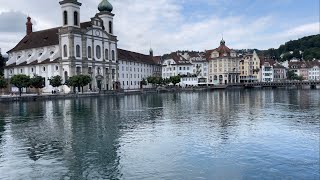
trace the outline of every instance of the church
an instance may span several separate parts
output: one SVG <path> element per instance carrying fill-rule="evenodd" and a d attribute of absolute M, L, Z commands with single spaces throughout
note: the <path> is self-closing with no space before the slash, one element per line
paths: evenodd
<path fill-rule="evenodd" d="M 80 17 L 82 3 L 75 0 L 63 0 L 59 2 L 61 7 L 61 26 L 49 29 L 34 32 L 32 22 L 30 17 L 27 18 L 26 27 L 26 35 L 15 47 L 7 52 L 9 58 L 6 64 L 5 73 L 5 77 L 9 79 L 16 74 L 25 74 L 31 77 L 36 74 L 45 78 L 45 86 L 42 92 L 50 92 L 54 89 L 49 84 L 49 79 L 53 76 L 60 75 L 64 82 L 71 76 L 82 74 L 91 75 L 92 81 L 89 85 L 88 89 L 113 90 L 120 89 L 124 83 L 119 74 L 123 74 L 122 77 L 131 76 L 124 73 L 130 73 L 130 71 L 123 72 L 119 69 L 118 46 L 117 47 L 118 39 L 114 32 L 113 19 L 115 15 L 112 13 L 113 7 L 108 0 L 103 0 L 98 6 L 99 12 L 94 15 L 89 21 L 81 22 Z M 145 59 L 138 59 L 139 62 L 145 62 L 150 69 L 158 69 L 159 65 L 150 50 L 150 55 L 138 56 Z M 136 59 L 130 59 L 132 52 L 120 49 L 122 57 L 129 57 L 122 61 L 136 61 Z M 64 85 L 59 89 L 66 93 L 70 92 L 70 88 Z M 153 72 L 148 71 L 148 75 L 153 75 Z M 141 74 L 141 77 L 146 77 L 146 75 Z M 141 70 L 141 73 L 145 71 Z"/>

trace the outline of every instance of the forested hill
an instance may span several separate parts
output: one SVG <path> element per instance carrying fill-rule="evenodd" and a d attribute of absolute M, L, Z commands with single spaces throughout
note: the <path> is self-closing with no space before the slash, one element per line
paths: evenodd
<path fill-rule="evenodd" d="M 260 51 L 260 54 L 266 57 L 269 57 L 284 61 L 289 60 L 295 57 L 295 58 L 307 60 L 320 59 L 320 34 L 316 35 L 308 36 L 298 39 L 299 40 L 292 40 L 282 45 L 277 49 L 270 49 L 262 51 Z"/>

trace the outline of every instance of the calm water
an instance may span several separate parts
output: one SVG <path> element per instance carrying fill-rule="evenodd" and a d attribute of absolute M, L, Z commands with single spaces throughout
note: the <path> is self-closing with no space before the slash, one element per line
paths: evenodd
<path fill-rule="evenodd" d="M 0 179 L 10 180 L 23 179 L 44 179 L 48 180 L 65 179 L 79 180 L 86 179 L 188 179 L 319 179 L 320 161 L 319 153 L 320 139 L 320 90 L 234 90 L 203 93 L 191 93 L 95 98 L 72 100 L 63 100 L 40 102 L 29 102 L 0 104 Z"/>

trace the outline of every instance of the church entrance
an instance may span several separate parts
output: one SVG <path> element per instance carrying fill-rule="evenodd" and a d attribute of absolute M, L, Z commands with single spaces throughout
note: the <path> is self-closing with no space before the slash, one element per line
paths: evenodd
<path fill-rule="evenodd" d="M 96 77 L 97 87 L 99 91 L 99 93 L 102 89 L 102 84 L 103 76 L 99 75 L 97 76 Z"/>

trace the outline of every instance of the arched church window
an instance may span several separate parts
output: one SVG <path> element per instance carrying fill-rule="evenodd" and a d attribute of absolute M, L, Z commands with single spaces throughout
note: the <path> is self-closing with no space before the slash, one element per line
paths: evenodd
<path fill-rule="evenodd" d="M 67 57 L 67 45 L 64 45 L 63 47 L 63 51 L 64 57 Z"/>
<path fill-rule="evenodd" d="M 107 48 L 106 50 L 105 48 L 105 59 L 108 60 L 109 59 L 108 54 L 109 53 Z"/>
<path fill-rule="evenodd" d="M 76 57 L 80 57 L 80 46 L 78 45 L 76 45 Z"/>
<path fill-rule="evenodd" d="M 116 51 L 112 50 L 112 60 L 115 60 L 115 52 Z"/>
<path fill-rule="evenodd" d="M 101 48 L 98 44 L 96 47 L 96 56 L 99 60 L 101 57 Z"/>
<path fill-rule="evenodd" d="M 68 25 L 68 15 L 67 11 L 64 11 L 63 14 L 64 25 Z"/>
<path fill-rule="evenodd" d="M 92 58 L 92 51 L 91 46 L 88 46 L 88 58 Z"/>
<path fill-rule="evenodd" d="M 109 33 L 112 34 L 112 23 L 113 22 L 109 21 Z"/>
<path fill-rule="evenodd" d="M 78 26 L 78 12 L 76 10 L 74 13 L 74 25 L 77 26 Z"/>

